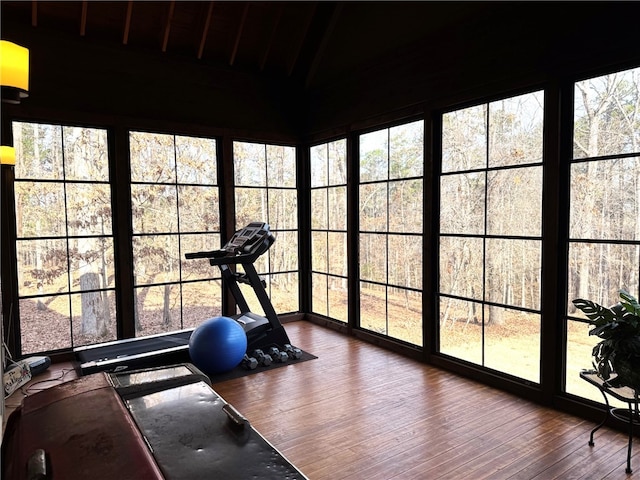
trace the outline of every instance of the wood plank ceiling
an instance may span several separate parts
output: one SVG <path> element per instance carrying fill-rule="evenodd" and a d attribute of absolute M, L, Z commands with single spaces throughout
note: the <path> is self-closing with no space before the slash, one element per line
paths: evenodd
<path fill-rule="evenodd" d="M 177 56 L 207 64 L 223 65 L 235 69 L 242 69 L 264 75 L 293 79 L 304 89 L 308 89 L 370 64 L 382 55 L 389 55 L 406 45 L 429 36 L 433 38 L 444 28 L 474 17 L 477 8 L 474 2 L 334 2 L 152 1 L 126 1 L 104 2 L 86 1 L 5 1 L 1 3 L 3 26 L 10 22 L 24 28 L 44 29 L 68 35 L 77 35 L 91 42 Z"/>

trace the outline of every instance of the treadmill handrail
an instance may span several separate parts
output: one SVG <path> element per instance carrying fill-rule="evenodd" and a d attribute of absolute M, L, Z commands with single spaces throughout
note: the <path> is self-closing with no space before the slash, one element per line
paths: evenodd
<path fill-rule="evenodd" d="M 224 250 L 218 249 L 220 250 L 205 251 L 186 253 L 185 256 L 186 259 L 211 258 L 217 258 L 230 255 L 230 253 Z"/>

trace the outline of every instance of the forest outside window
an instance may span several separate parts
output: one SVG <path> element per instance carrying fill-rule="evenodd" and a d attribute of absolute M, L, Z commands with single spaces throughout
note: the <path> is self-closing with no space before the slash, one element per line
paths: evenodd
<path fill-rule="evenodd" d="M 52 351 L 116 339 L 116 308 L 114 284 L 114 256 L 107 137 L 107 131 L 102 129 L 19 122 L 12 123 L 16 151 L 15 184 L 16 257 L 18 281 L 18 310 L 13 312 L 20 322 L 20 355 L 44 351 Z"/>
<path fill-rule="evenodd" d="M 442 173 L 440 179 L 439 293 L 439 347 L 441 353 L 534 382 L 540 382 L 541 275 L 543 92 L 535 92 L 446 113 L 442 118 Z"/>
<path fill-rule="evenodd" d="M 255 264 L 258 273 L 264 275 L 266 289 L 275 310 L 279 314 L 299 311 L 298 213 L 298 198 L 296 170 L 296 147 L 235 141 L 233 146 L 234 185 L 235 197 L 235 229 L 237 230 L 252 222 L 267 222 L 276 240 L 267 253 L 258 258 Z M 239 284 L 251 310 L 258 314 L 265 315 L 255 294 L 248 285 Z"/>
<path fill-rule="evenodd" d="M 154 334 L 195 327 L 205 319 L 222 313 L 220 273 L 206 262 L 185 259 L 185 253 L 220 249 L 220 210 L 217 178 L 216 139 L 138 132 L 130 132 L 132 237 L 135 305 L 135 327 L 137 336 Z"/>
<path fill-rule="evenodd" d="M 340 139 L 335 141 L 311 147 L 310 152 L 311 182 L 311 246 L 312 312 L 344 323 L 348 322 L 347 239 L 347 186 L 346 139 Z"/>
<path fill-rule="evenodd" d="M 423 345 L 422 285 L 423 223 L 424 121 L 414 122 L 360 135 L 359 180 L 359 294 L 360 326 L 364 329 L 418 346 Z"/>
<path fill-rule="evenodd" d="M 582 369 L 591 367 L 593 347 L 599 338 L 589 334 L 590 327 L 582 313 L 574 307 L 572 300 L 576 298 L 588 299 L 603 305 L 612 305 L 619 300 L 618 290 L 625 289 L 637 297 L 640 283 L 640 67 L 576 82 L 574 86 L 573 157 L 570 163 L 570 187 L 567 320 L 566 327 L 567 334 L 565 383 L 567 392 L 597 401 L 602 401 L 599 392 L 578 378 Z"/>

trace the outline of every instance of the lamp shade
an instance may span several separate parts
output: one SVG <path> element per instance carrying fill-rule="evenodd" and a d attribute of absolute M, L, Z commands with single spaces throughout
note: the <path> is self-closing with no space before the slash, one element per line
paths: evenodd
<path fill-rule="evenodd" d="M 0 146 L 0 164 L 15 165 L 15 151 L 14 147 L 6 146 Z"/>
<path fill-rule="evenodd" d="M 28 96 L 29 84 L 29 50 L 26 48 L 5 40 L 0 40 L 0 84 L 2 87 L 2 100 L 11 103 L 19 103 L 20 99 Z"/>

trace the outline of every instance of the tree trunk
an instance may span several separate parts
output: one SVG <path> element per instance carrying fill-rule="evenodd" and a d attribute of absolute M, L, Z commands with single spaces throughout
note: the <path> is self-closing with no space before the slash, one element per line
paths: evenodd
<path fill-rule="evenodd" d="M 489 313 L 488 318 L 485 323 L 487 325 L 501 325 L 504 323 L 503 314 L 504 311 L 502 307 L 493 306 L 489 306 Z"/>
<path fill-rule="evenodd" d="M 83 334 L 89 334 L 95 336 L 103 336 L 107 334 L 106 320 L 104 317 L 105 309 L 100 291 L 87 291 L 90 290 L 95 290 L 99 289 L 99 273 L 88 272 L 80 276 L 81 299 L 82 325 L 81 329 Z"/>
<path fill-rule="evenodd" d="M 172 323 L 171 304 L 170 306 L 171 296 L 170 297 L 171 285 L 164 285 L 163 308 L 163 325 L 167 327 L 171 325 Z"/>

